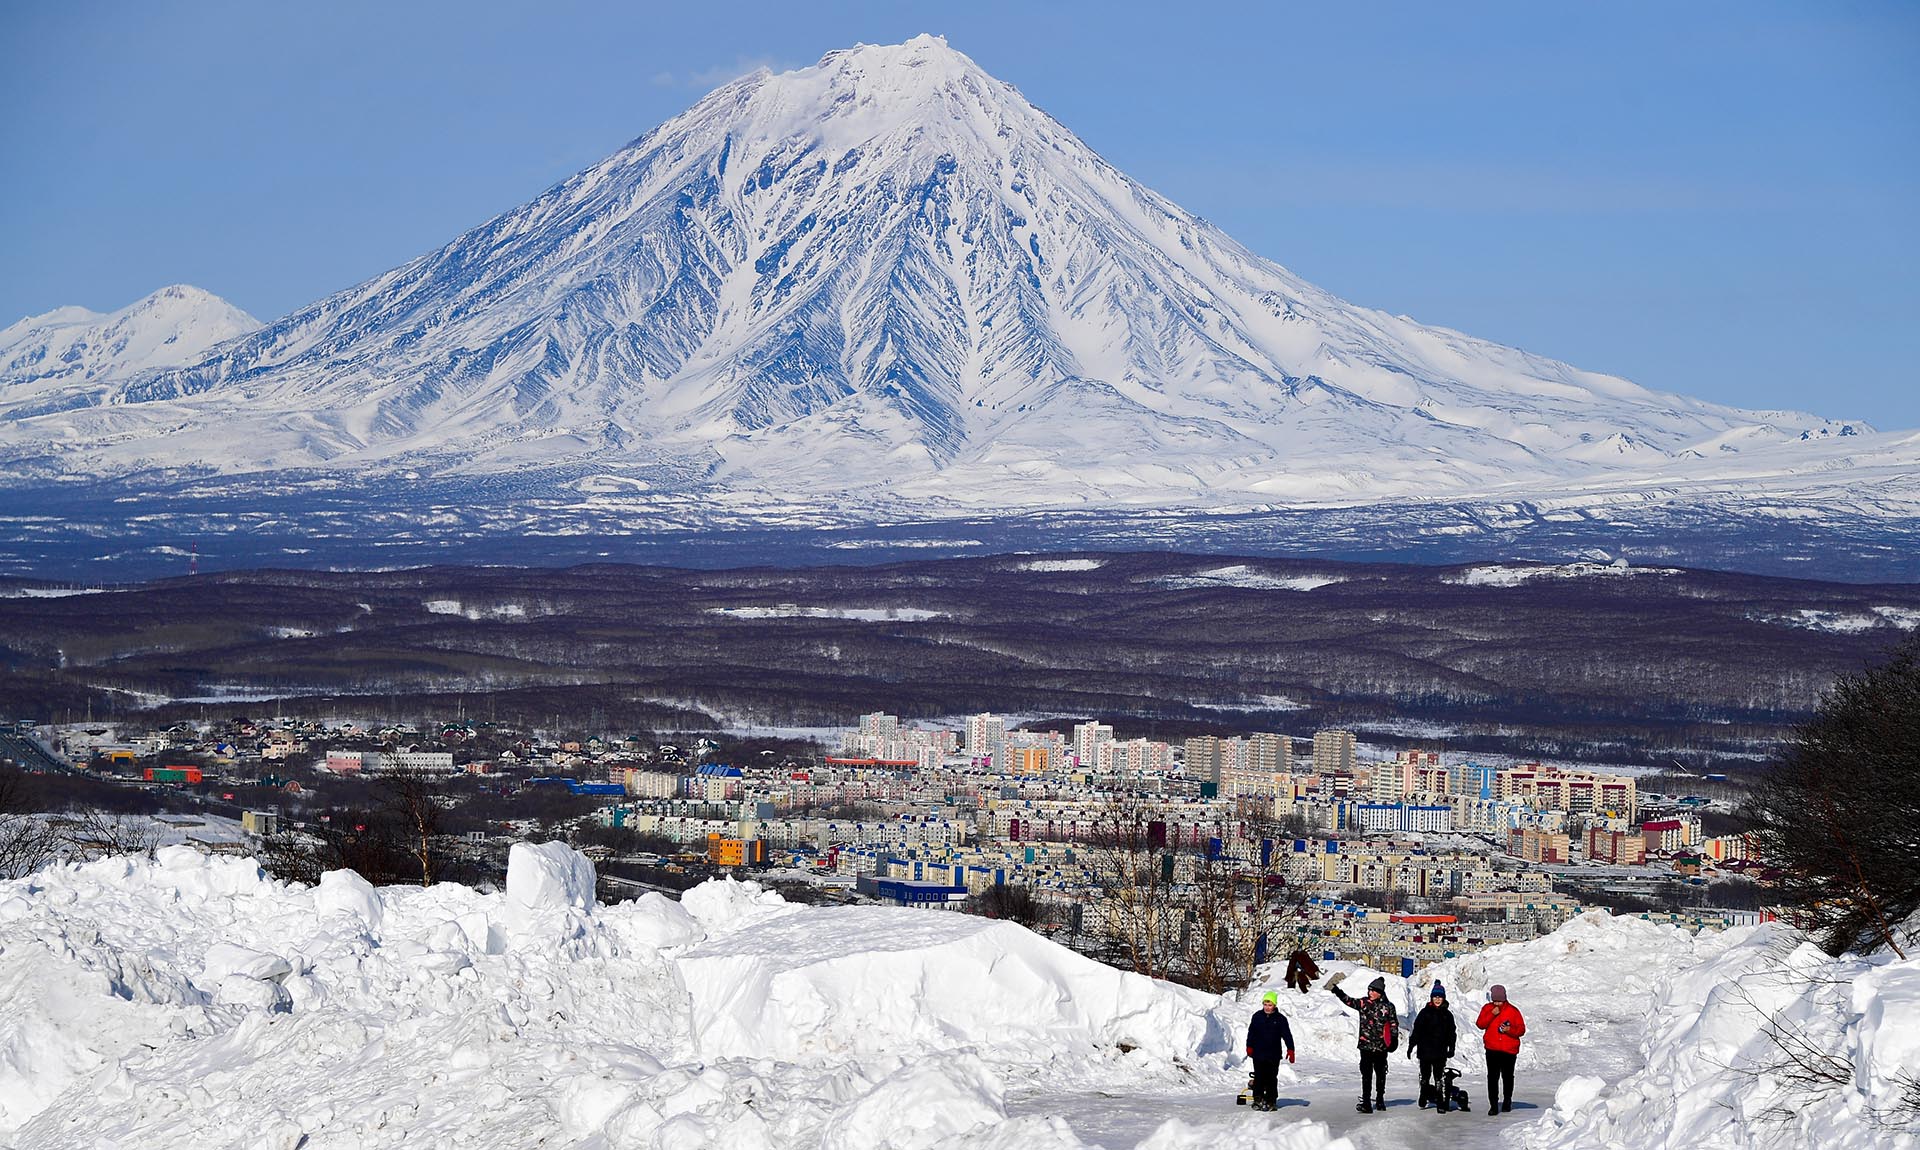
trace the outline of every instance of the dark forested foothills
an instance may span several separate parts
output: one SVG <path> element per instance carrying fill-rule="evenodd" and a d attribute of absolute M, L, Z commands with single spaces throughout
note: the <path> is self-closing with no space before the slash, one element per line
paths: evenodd
<path fill-rule="evenodd" d="M 925 718 L 981 711 L 1149 720 L 1163 738 L 1255 723 L 1289 731 L 1346 725 L 1381 743 L 1406 737 L 1466 750 L 1693 764 L 1700 756 L 1761 755 L 1808 715 L 1833 679 L 1876 658 L 1920 621 L 1920 586 L 1840 584 L 1693 570 L 1576 564 L 1427 567 L 1150 554 L 1011 555 L 878 566 L 706 571 L 607 565 L 565 569 L 435 568 L 380 572 L 239 571 L 104 588 L 0 581 L 0 691 L 10 712 L 54 720 L 134 714 L 194 717 L 273 706 L 281 714 L 407 716 L 456 712 L 531 722 L 570 720 L 655 728 L 840 725 L 874 708 Z"/>

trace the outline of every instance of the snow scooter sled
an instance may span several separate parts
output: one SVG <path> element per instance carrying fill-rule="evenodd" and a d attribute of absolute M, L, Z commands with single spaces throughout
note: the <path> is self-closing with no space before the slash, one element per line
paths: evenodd
<path fill-rule="evenodd" d="M 1235 1105 L 1248 1106 L 1257 1111 L 1268 1111 L 1277 1109 L 1276 1106 L 1265 1104 L 1256 1100 L 1254 1096 L 1254 1084 L 1255 1076 L 1250 1072 L 1247 1084 L 1236 1097 Z"/>

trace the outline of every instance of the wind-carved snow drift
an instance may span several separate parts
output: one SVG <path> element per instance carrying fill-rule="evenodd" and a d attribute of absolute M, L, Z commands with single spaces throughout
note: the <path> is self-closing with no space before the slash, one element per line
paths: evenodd
<path fill-rule="evenodd" d="M 757 489 L 851 506 L 862 498 L 948 507 L 1247 505 L 1699 482 L 1789 480 L 1790 491 L 1844 489 L 1920 456 L 1916 441 L 1792 412 L 1748 412 L 1688 399 L 1340 301 L 1252 252 L 1109 165 L 1074 135 L 937 37 L 853 48 L 789 74 L 757 73 L 732 82 L 607 159 L 436 251 L 292 314 L 194 364 L 113 384 L 78 384 L 24 406 L 0 400 L 0 456 L 23 474 L 117 475 L 152 467 L 235 473 L 319 466 L 644 477 L 651 490 Z"/>

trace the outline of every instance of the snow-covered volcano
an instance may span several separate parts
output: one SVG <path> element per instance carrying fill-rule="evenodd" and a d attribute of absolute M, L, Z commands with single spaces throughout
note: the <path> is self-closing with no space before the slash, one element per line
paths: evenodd
<path fill-rule="evenodd" d="M 1917 442 L 1799 413 L 1743 411 L 1688 399 L 1344 302 L 1308 284 L 1118 171 L 1068 130 L 936 37 L 852 48 L 788 74 L 756 73 L 728 84 L 609 158 L 427 255 L 292 314 L 196 363 L 120 381 L 81 380 L 22 405 L 0 393 L 0 457 L 16 474 L 114 476 L 152 469 L 232 474 L 317 466 L 447 473 L 634 477 L 658 491 L 758 490 L 845 507 L 862 499 L 969 508 L 1154 504 L 1248 505 L 1734 481 L 1737 486 L 1810 473 L 1830 492 L 1863 467 L 1899 469 L 1920 455 Z"/>

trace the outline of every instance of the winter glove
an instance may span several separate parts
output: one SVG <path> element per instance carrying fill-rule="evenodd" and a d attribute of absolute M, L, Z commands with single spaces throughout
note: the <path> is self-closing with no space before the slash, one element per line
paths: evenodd
<path fill-rule="evenodd" d="M 1292 1049 L 1288 1049 L 1286 1057 L 1290 1064 L 1295 1061 L 1295 1051 Z"/>
<path fill-rule="evenodd" d="M 1252 1049 L 1249 1045 L 1246 1049 L 1246 1054 L 1250 1059 L 1253 1055 Z"/>
<path fill-rule="evenodd" d="M 1511 1022 L 1503 1022 L 1496 1028 L 1499 1033 L 1506 1035 L 1511 1033 Z"/>

